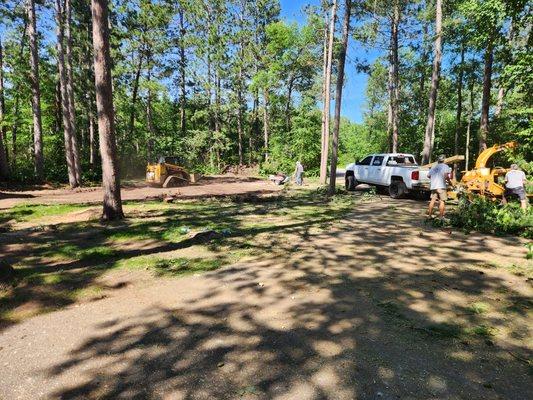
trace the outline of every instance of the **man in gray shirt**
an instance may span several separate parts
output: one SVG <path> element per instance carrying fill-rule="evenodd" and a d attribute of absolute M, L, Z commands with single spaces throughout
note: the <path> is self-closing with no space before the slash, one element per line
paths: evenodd
<path fill-rule="evenodd" d="M 444 219 L 445 203 L 447 199 L 447 184 L 450 180 L 451 168 L 444 163 L 445 157 L 444 155 L 439 155 L 437 164 L 432 167 L 428 173 L 430 180 L 431 198 L 428 211 L 428 217 L 432 217 L 434 205 L 438 198 L 439 201 L 439 215 L 440 219 Z"/>

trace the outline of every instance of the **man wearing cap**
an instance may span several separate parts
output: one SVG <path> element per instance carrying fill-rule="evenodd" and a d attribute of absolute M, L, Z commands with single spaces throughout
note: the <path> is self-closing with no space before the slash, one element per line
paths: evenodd
<path fill-rule="evenodd" d="M 507 203 L 506 195 L 515 194 L 519 199 L 521 204 L 521 208 L 525 211 L 527 207 L 527 198 L 525 190 L 526 176 L 524 172 L 519 169 L 517 164 L 512 164 L 510 171 L 507 172 L 505 176 L 505 183 L 506 189 L 502 199 L 502 203 L 505 204 Z"/>
<path fill-rule="evenodd" d="M 437 164 L 432 167 L 428 173 L 430 179 L 431 199 L 429 204 L 428 215 L 431 219 L 433 213 L 433 209 L 436 201 L 439 200 L 439 218 L 443 220 L 445 208 L 445 202 L 447 199 L 447 184 L 450 180 L 451 168 L 444 163 L 445 157 L 444 155 L 439 155 Z"/>

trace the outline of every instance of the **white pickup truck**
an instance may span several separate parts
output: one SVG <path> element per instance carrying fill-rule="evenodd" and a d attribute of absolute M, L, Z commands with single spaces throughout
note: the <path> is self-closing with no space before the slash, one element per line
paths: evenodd
<path fill-rule="evenodd" d="M 391 153 L 369 155 L 360 161 L 347 165 L 345 175 L 345 184 L 347 190 L 354 190 L 357 185 L 361 183 L 373 185 L 379 188 L 388 188 L 389 195 L 393 198 L 401 198 L 410 193 L 416 193 L 421 195 L 429 191 L 429 179 L 427 176 L 428 170 L 422 170 L 416 162 L 414 156 L 410 154 Z"/>

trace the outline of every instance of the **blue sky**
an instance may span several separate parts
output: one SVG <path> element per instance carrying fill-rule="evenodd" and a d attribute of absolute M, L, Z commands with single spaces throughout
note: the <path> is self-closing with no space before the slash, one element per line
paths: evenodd
<path fill-rule="evenodd" d="M 342 108 L 342 115 L 355 122 L 362 122 L 362 118 L 365 105 L 365 96 L 364 94 L 368 78 L 367 74 L 357 73 L 353 61 L 355 59 L 364 59 L 370 62 L 376 58 L 379 54 L 376 50 L 367 49 L 350 39 L 345 74 L 346 72 L 346 83 L 343 91 Z M 281 15 L 283 19 L 289 22 L 295 21 L 300 24 L 305 24 L 305 16 L 302 10 L 307 5 L 319 5 L 321 0 L 280 0 L 281 8 Z M 40 32 L 48 32 L 51 36 L 47 38 L 53 41 L 56 38 L 53 36 L 54 22 L 52 11 L 38 7 L 39 17 L 38 19 Z M 4 33 L 3 24 L 0 24 L 0 34 Z"/>
<path fill-rule="evenodd" d="M 357 58 L 372 61 L 379 55 L 375 50 L 367 50 L 351 40 L 348 50 L 346 68 L 346 83 L 343 90 L 342 109 L 342 115 L 355 122 L 362 122 L 362 118 L 365 105 L 365 90 L 368 78 L 367 74 L 357 73 L 353 60 Z M 305 16 L 302 10 L 305 5 L 319 5 L 321 0 L 280 0 L 282 18 L 288 21 L 295 21 L 301 24 L 305 23 Z"/>

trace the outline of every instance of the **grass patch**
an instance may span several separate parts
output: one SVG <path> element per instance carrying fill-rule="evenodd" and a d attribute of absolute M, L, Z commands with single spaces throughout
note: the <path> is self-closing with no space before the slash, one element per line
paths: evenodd
<path fill-rule="evenodd" d="M 162 259 L 155 262 L 153 267 L 154 271 L 157 276 L 178 276 L 203 272 L 213 271 L 221 267 L 224 263 L 222 259 L 196 258 L 191 259 L 185 258 L 177 258 L 175 259 Z"/>
<path fill-rule="evenodd" d="M 482 324 L 483 325 L 478 325 L 474 327 L 466 328 L 464 332 L 468 335 L 472 335 L 484 337 L 491 337 L 495 335 L 496 333 L 496 329 L 492 327 Z"/>
<path fill-rule="evenodd" d="M 73 204 L 56 204 L 52 205 L 18 205 L 11 208 L 7 211 L 0 211 L 0 219 L 5 220 L 14 220 L 17 222 L 27 222 L 49 216 L 54 216 L 61 215 L 87 208 L 87 205 Z"/>
<path fill-rule="evenodd" d="M 312 190 L 285 191 L 281 196 L 180 201 L 170 204 L 159 202 L 125 202 L 126 220 L 105 224 L 95 221 L 63 223 L 54 230 L 36 231 L 22 239 L 19 235 L 0 236 L 0 245 L 14 248 L 6 255 L 16 270 L 16 286 L 0 294 L 0 321 L 24 319 L 23 310 L 31 309 L 27 316 L 56 309 L 82 299 L 97 298 L 104 294 L 97 280 L 99 276 L 112 269 L 143 269 L 162 277 L 177 277 L 189 274 L 212 271 L 250 256 L 258 257 L 282 245 L 291 250 L 289 239 L 319 227 L 323 228 L 352 211 L 357 198 L 350 195 L 323 196 Z M 0 214 L 0 221 L 24 221 L 86 209 L 87 205 L 22 205 Z M 216 236 L 202 240 L 191 240 L 188 234 L 210 230 L 217 232 Z M 26 249 L 22 250 L 20 244 L 22 240 Z"/>
<path fill-rule="evenodd" d="M 52 244 L 45 249 L 41 254 L 42 256 L 57 259 L 85 261 L 89 261 L 97 263 L 102 262 L 119 255 L 119 250 L 109 246 L 98 246 L 83 248 L 75 244 L 70 244 L 54 245 Z"/>
<path fill-rule="evenodd" d="M 483 314 L 489 311 L 490 308 L 488 304 L 481 302 L 477 302 L 472 304 L 468 307 L 468 311 L 473 314 Z"/>

